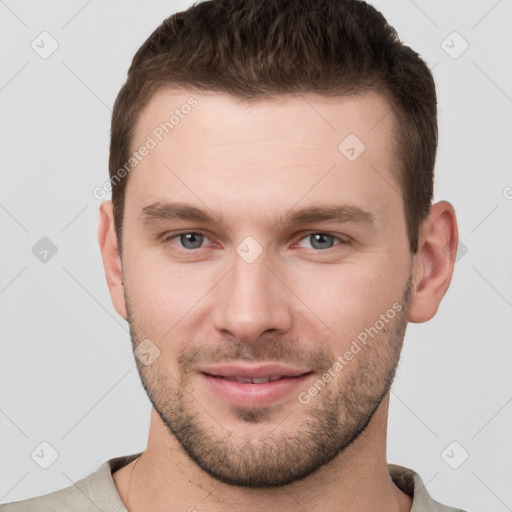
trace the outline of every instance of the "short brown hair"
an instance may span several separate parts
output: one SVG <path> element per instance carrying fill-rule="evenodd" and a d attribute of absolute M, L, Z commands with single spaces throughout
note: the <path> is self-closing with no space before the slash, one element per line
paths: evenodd
<path fill-rule="evenodd" d="M 401 43 L 395 30 L 375 8 L 360 0 L 209 0 L 197 4 L 164 20 L 137 51 L 130 66 L 127 79 L 115 102 L 112 119 L 109 167 L 116 234 L 121 251 L 124 201 L 127 176 L 119 181 L 118 171 L 129 161 L 136 124 L 141 112 L 157 90 L 167 87 L 179 87 L 230 94 L 241 101 L 252 101 L 287 94 L 316 93 L 332 97 L 377 90 L 388 98 L 395 122 L 395 142 L 399 167 L 396 177 L 402 194 L 410 249 L 413 254 L 418 251 L 419 228 L 428 214 L 433 196 L 434 167 L 437 147 L 437 104 L 434 80 L 425 62 L 410 48 Z"/>

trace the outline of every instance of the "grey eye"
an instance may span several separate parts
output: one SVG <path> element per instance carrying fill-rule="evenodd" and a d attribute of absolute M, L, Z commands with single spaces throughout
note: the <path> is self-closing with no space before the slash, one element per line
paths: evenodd
<path fill-rule="evenodd" d="M 335 237 L 334 236 L 322 233 L 317 233 L 306 236 L 308 237 L 305 238 L 311 241 L 311 246 L 315 249 L 319 249 L 319 250 L 331 248 L 333 246 Z"/>
<path fill-rule="evenodd" d="M 184 233 L 179 235 L 179 239 L 184 248 L 189 249 L 196 249 L 201 247 L 204 240 L 205 236 L 199 233 L 191 232 L 189 233 Z"/>

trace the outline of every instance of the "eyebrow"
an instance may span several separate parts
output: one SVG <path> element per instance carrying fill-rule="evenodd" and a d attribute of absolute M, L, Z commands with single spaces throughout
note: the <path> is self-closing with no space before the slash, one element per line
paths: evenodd
<path fill-rule="evenodd" d="M 329 205 L 310 206 L 297 210 L 293 209 L 277 219 L 274 226 L 280 223 L 292 226 L 330 221 L 332 222 L 361 224 L 374 229 L 376 222 L 375 214 L 354 205 L 333 204 Z M 181 220 L 198 222 L 206 224 L 227 224 L 222 214 L 211 214 L 205 210 L 186 203 L 174 202 L 161 202 L 161 201 L 142 208 L 139 218 L 142 223 L 148 225 L 168 220 Z"/>

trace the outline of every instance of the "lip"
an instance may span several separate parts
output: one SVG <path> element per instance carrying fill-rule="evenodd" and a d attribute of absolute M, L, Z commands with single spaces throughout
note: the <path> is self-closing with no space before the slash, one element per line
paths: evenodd
<path fill-rule="evenodd" d="M 228 364 L 211 366 L 200 369 L 200 372 L 215 376 L 226 377 L 257 378 L 266 378 L 277 375 L 287 377 L 298 377 L 311 371 L 307 369 L 302 369 L 274 363 L 268 363 L 270 364 L 258 365 L 239 365 Z"/>
<path fill-rule="evenodd" d="M 265 365 L 256 367 L 225 365 L 203 370 L 199 375 L 203 380 L 208 388 L 232 406 L 243 407 L 261 407 L 268 406 L 291 395 L 300 386 L 314 373 L 278 365 Z M 228 380 L 221 377 L 263 378 L 282 374 L 284 378 L 266 383 L 244 383 Z"/>

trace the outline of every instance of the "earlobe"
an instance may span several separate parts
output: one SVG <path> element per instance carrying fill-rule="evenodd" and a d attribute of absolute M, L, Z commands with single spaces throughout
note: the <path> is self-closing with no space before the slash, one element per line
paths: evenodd
<path fill-rule="evenodd" d="M 117 312 L 126 320 L 127 318 L 126 307 L 124 293 L 124 286 L 121 257 L 119 252 L 118 243 L 114 227 L 113 210 L 112 203 L 109 199 L 100 203 L 99 214 L 98 239 L 104 267 L 107 283 L 113 304 Z"/>
<path fill-rule="evenodd" d="M 452 205 L 445 200 L 432 205 L 429 213 L 420 230 L 418 253 L 414 257 L 413 283 L 414 283 L 412 300 L 408 316 L 408 321 L 416 323 L 426 322 L 434 317 L 437 312 L 442 299 L 447 291 L 453 274 L 458 244 L 458 230 L 455 211 Z"/>

